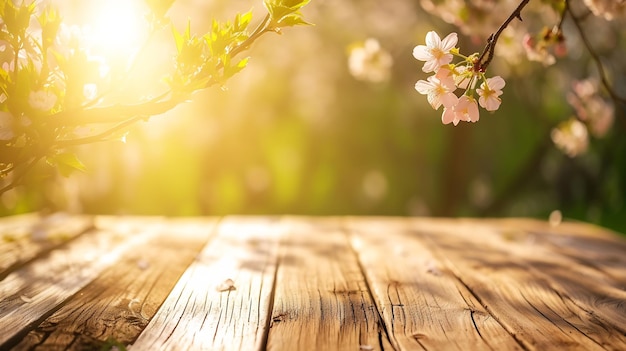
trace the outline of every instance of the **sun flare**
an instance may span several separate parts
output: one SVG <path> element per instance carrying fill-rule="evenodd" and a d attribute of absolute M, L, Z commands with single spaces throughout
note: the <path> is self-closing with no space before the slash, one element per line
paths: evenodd
<path fill-rule="evenodd" d="M 145 10 L 138 1 L 126 0 L 110 0 L 108 1 L 94 1 L 87 10 L 88 11 L 86 28 L 91 46 L 95 49 L 114 56 L 124 56 L 132 54 L 141 44 L 142 39 L 144 39 L 147 31 L 146 25 L 144 17 Z"/>

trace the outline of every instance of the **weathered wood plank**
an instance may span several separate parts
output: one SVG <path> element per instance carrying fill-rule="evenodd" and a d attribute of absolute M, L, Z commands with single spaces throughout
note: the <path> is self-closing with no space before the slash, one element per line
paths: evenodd
<path fill-rule="evenodd" d="M 147 327 L 132 346 L 131 350 L 254 350 L 263 348 L 267 328 L 271 296 L 274 282 L 279 242 L 283 229 L 281 224 L 269 218 L 227 218 L 219 225 L 217 236 L 211 240 L 181 278 L 171 293 Z M 226 283 L 230 279 L 233 285 Z"/>
<path fill-rule="evenodd" d="M 44 216 L 37 214 L 28 214 L 1 218 L 0 223 L 0 280 L 4 279 L 11 271 L 31 260 L 38 255 L 47 252 L 72 239 L 93 226 L 93 217 L 69 215 L 64 213 L 58 213 L 51 215 Z"/>
<path fill-rule="evenodd" d="M 361 218 L 350 218 L 346 224 L 350 230 L 352 245 L 357 253 L 376 301 L 385 321 L 392 343 L 397 350 L 522 350 L 521 346 L 481 305 L 472 294 L 420 241 L 419 236 L 403 235 L 410 227 L 410 222 L 402 219 L 388 220 L 369 220 Z"/>
<path fill-rule="evenodd" d="M 547 275 L 533 268 L 530 257 L 521 255 L 497 244 L 492 228 L 482 225 L 473 225 L 469 222 L 455 221 L 441 222 L 436 225 L 431 221 L 421 221 L 415 220 L 412 232 L 405 235 L 419 235 L 425 239 L 431 251 L 444 258 L 449 268 L 472 292 L 495 318 L 529 350 L 540 350 L 555 349 L 588 350 L 621 349 L 615 345 L 615 338 L 621 338 L 614 332 L 603 330 L 602 324 L 595 322 L 585 311 L 571 303 L 559 290 L 555 289 L 555 277 Z M 568 266 L 560 266 L 560 270 L 568 270 Z"/>
<path fill-rule="evenodd" d="M 488 239 L 488 243 L 527 265 L 534 275 L 546 281 L 549 287 L 556 292 L 567 309 L 563 310 L 556 306 L 552 306 L 562 316 L 571 316 L 568 320 L 592 339 L 605 347 L 621 350 L 626 349 L 626 284 L 607 272 L 604 262 L 600 256 L 600 247 L 608 255 L 612 255 L 613 263 L 621 264 L 621 272 L 626 268 L 626 243 L 608 231 L 602 236 L 596 234 L 590 235 L 571 234 L 546 225 L 542 228 L 535 228 L 531 231 L 526 231 L 526 221 L 519 221 L 516 227 L 520 231 L 501 236 L 502 226 L 493 227 L 489 226 L 480 230 Z M 584 263 L 597 259 L 597 263 L 592 265 Z"/>
<path fill-rule="evenodd" d="M 561 256 L 567 256 L 578 265 L 589 267 L 601 272 L 609 278 L 616 282 L 615 286 L 624 290 L 626 289 L 626 245 L 626 241 L 623 236 L 619 237 L 614 233 L 606 231 L 604 236 L 592 235 L 586 236 L 578 235 L 574 236 L 566 232 L 559 232 L 564 226 L 559 225 L 555 228 L 545 228 L 542 230 L 521 228 L 528 232 L 535 246 L 553 251 Z"/>
<path fill-rule="evenodd" d="M 502 239 L 513 244 L 533 245 L 554 251 L 558 256 L 566 256 L 575 261 L 577 265 L 581 265 L 598 270 L 616 282 L 619 288 L 626 288 L 626 243 L 625 236 L 591 224 L 575 222 L 563 222 L 557 225 L 547 225 L 546 221 L 509 218 L 511 219 L 491 219 L 487 220 L 467 219 L 458 220 L 458 222 L 487 226 L 498 232 Z"/>
<path fill-rule="evenodd" d="M 190 350 L 201 349 L 246 350 L 309 350 L 316 349 L 377 350 L 386 349 L 409 350 L 423 349 L 626 350 L 626 242 L 597 227 L 567 223 L 552 228 L 543 221 L 508 219 L 504 220 L 401 218 L 331 218 L 289 217 L 280 221 L 265 217 L 227 217 L 210 235 L 210 222 L 194 219 L 177 221 L 153 218 L 96 217 L 96 228 L 85 231 L 90 225 L 90 218 L 64 215 L 41 222 L 37 214 L 0 219 L 0 349 L 26 350 L 37 349 L 97 349 L 108 336 L 126 345 L 135 341 L 132 350 Z M 215 288 L 230 278 L 233 284 Z"/>
<path fill-rule="evenodd" d="M 267 350 L 371 350 L 392 349 L 377 312 L 366 282 L 346 236 L 342 231 L 339 219 L 304 219 L 290 218 L 287 222 L 288 234 L 282 243 L 272 315 L 272 322 L 268 339 Z"/>
<path fill-rule="evenodd" d="M 12 272 L 0 284 L 0 343 L 0 349 L 14 343 L 15 338 L 27 331 L 58 308 L 61 304 L 94 279 L 104 270 L 120 259 L 129 249 L 138 247 L 156 235 L 155 231 L 147 229 L 145 223 L 140 230 L 117 230 L 113 231 L 95 230 L 86 233 L 69 243 L 53 251 L 31 263 Z"/>
<path fill-rule="evenodd" d="M 79 350 L 98 350 L 108 340 L 114 340 L 122 345 L 127 345 L 133 342 L 148 323 L 186 269 L 207 241 L 217 221 L 208 219 L 173 220 L 163 221 L 156 230 L 158 234 L 143 245 L 129 250 L 116 264 L 105 271 L 97 278 L 71 298 L 58 310 L 27 335 L 14 349 L 14 351 L 40 349 Z M 135 219 L 133 225 L 139 225 Z M 154 226 L 151 222 L 148 227 Z"/>
<path fill-rule="evenodd" d="M 494 246 L 498 251 L 508 253 L 513 260 L 523 264 L 537 277 L 543 280 L 561 298 L 561 305 L 550 306 L 564 316 L 570 316 L 567 320 L 596 342 L 610 349 L 626 349 L 626 285 L 618 275 L 626 270 L 626 259 L 623 254 L 626 250 L 626 242 L 616 234 L 600 228 L 585 224 L 564 223 L 555 227 L 539 221 L 506 219 L 493 221 L 459 220 L 456 225 L 465 229 L 457 230 L 450 229 L 450 234 L 463 236 L 472 228 L 481 233 L 487 245 Z M 611 259 L 607 260 L 602 257 L 602 251 Z"/>
<path fill-rule="evenodd" d="M 40 219 L 40 215 L 36 213 L 25 213 L 27 214 L 11 215 L 13 216 L 0 217 L 0 242 L 8 242 L 12 241 L 16 238 L 31 235 L 26 229 L 31 226 Z"/>

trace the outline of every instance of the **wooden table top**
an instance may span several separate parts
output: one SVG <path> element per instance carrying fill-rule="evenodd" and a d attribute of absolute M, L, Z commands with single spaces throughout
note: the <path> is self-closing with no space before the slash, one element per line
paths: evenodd
<path fill-rule="evenodd" d="M 521 219 L 492 220 L 370 217 L 241 217 L 173 219 L 154 217 L 118 217 L 30 214 L 0 219 L 0 350 L 262 350 L 626 350 L 626 239 L 616 234 L 587 224 L 563 223 L 555 227 L 539 220 Z"/>

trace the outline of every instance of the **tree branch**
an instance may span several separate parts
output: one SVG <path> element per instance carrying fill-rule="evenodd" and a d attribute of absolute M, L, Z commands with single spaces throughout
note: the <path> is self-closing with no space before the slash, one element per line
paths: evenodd
<path fill-rule="evenodd" d="M 615 91 L 609 82 L 608 77 L 604 68 L 601 58 L 593 48 L 591 43 L 586 35 L 584 30 L 580 22 L 578 17 L 576 17 L 573 11 L 570 6 L 569 0 L 566 0 L 565 4 L 566 8 L 566 12 L 569 13 L 581 39 L 585 47 L 594 61 L 600 77 L 601 83 L 609 95 L 614 101 L 619 102 L 626 104 L 626 98 L 619 95 Z"/>
<path fill-rule="evenodd" d="M 78 109 L 59 112 L 50 116 L 50 120 L 54 122 L 53 126 L 74 126 L 87 124 L 104 123 L 114 123 L 126 120 L 127 118 L 140 115 L 145 116 L 153 116 L 162 114 L 172 109 L 185 100 L 181 97 L 172 97 L 167 100 L 162 100 L 168 92 L 150 100 L 142 103 L 127 105 L 118 104 L 104 107 L 100 107 L 88 109 Z"/>
<path fill-rule="evenodd" d="M 483 50 L 483 51 L 474 64 L 474 71 L 479 72 L 485 72 L 493 58 L 494 54 L 495 47 L 499 38 L 502 33 L 512 21 L 516 18 L 522 21 L 521 12 L 524 7 L 528 4 L 530 0 L 522 0 L 515 10 L 511 14 L 502 24 L 495 33 L 492 33 L 487 40 L 487 44 Z"/>
<path fill-rule="evenodd" d="M 147 117 L 141 116 L 135 116 L 112 127 L 103 132 L 87 137 L 74 139 L 62 140 L 57 141 L 52 145 L 61 148 L 76 146 L 81 145 L 98 142 L 105 141 L 111 136 L 116 133 L 132 125 L 137 122 L 146 118 Z"/>
<path fill-rule="evenodd" d="M 0 195 L 5 193 L 7 191 L 14 188 L 19 185 L 22 179 L 30 170 L 43 156 L 37 156 L 29 161 L 29 162 L 25 167 L 20 174 L 16 175 L 14 179 L 8 184 L 0 189 Z"/>
<path fill-rule="evenodd" d="M 269 24 L 271 19 L 270 14 L 267 14 L 261 23 L 257 26 L 253 32 L 245 41 L 233 48 L 230 52 L 232 58 L 242 51 L 246 50 L 249 46 L 263 34 L 269 30 Z"/>

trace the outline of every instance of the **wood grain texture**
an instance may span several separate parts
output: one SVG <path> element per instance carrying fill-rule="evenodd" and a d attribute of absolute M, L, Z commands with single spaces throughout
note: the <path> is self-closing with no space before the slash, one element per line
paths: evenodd
<path fill-rule="evenodd" d="M 624 236 L 606 229 L 591 224 L 574 222 L 564 222 L 557 225 L 549 225 L 544 221 L 525 219 L 511 219 L 486 220 L 466 219 L 455 221 L 460 225 L 464 226 L 468 224 L 490 227 L 492 232 L 498 232 L 503 239 L 513 244 L 532 244 L 536 247 L 540 247 L 544 250 L 548 250 L 560 256 L 566 256 L 575 261 L 577 265 L 589 267 L 603 273 L 614 280 L 623 291 L 626 286 L 626 241 Z"/>
<path fill-rule="evenodd" d="M 11 271 L 18 268 L 39 255 L 47 252 L 69 241 L 93 226 L 93 219 L 89 216 L 80 216 L 58 213 L 51 215 L 28 214 L 4 218 L 0 219 L 0 280 L 4 279 Z"/>
<path fill-rule="evenodd" d="M 626 350 L 626 286 L 619 278 L 607 271 L 606 260 L 601 257 L 600 248 L 610 257 L 614 257 L 612 271 L 620 264 L 623 271 L 626 266 L 626 258 L 618 257 L 618 252 L 626 253 L 626 245 L 620 241 L 612 240 L 609 232 L 604 238 L 594 236 L 572 235 L 547 226 L 542 230 L 527 230 L 522 222 L 517 225 L 519 231 L 505 236 L 501 235 L 502 227 L 485 228 L 481 230 L 485 238 L 489 238 L 488 243 L 499 251 L 507 253 L 519 263 L 527 266 L 530 272 L 539 279 L 544 281 L 547 288 L 552 289 L 560 298 L 561 304 L 550 306 L 561 316 L 566 316 L 567 320 L 596 343 L 608 349 Z M 462 234 L 455 230 L 455 234 Z"/>
<path fill-rule="evenodd" d="M 219 224 L 217 236 L 211 240 L 187 270 L 147 327 L 132 346 L 130 350 L 252 350 L 259 349 L 263 346 L 268 325 L 270 303 L 275 274 L 279 240 L 284 230 L 281 224 L 271 218 L 228 218 Z M 223 285 L 228 279 L 232 280 L 235 286 Z"/>
<path fill-rule="evenodd" d="M 494 235 L 510 240 L 512 233 L 496 232 L 484 225 L 474 225 L 468 222 L 449 222 L 439 226 L 429 226 L 422 222 L 415 221 L 413 230 L 429 244 L 429 249 L 445 259 L 449 268 L 468 288 L 495 318 L 528 350 L 566 349 L 571 350 L 590 350 L 619 349 L 620 340 L 613 341 L 615 334 L 602 330 L 601 324 L 593 322 L 587 313 L 554 288 L 556 276 L 534 269 L 529 256 L 525 256 L 499 245 Z M 601 297 L 592 291 L 587 291 L 589 298 Z M 570 268 L 561 266 L 561 270 Z M 595 333 L 600 333 L 599 339 Z"/>
<path fill-rule="evenodd" d="M 56 349 L 67 350 L 81 350 L 100 349 L 107 340 L 113 340 L 125 346 L 133 342 L 148 323 L 186 269 L 205 244 L 213 230 L 216 220 L 206 219 L 162 221 L 158 226 L 157 235 L 143 245 L 132 248 L 113 266 L 106 270 L 97 278 L 67 301 L 63 306 L 26 335 L 14 350 Z M 154 227 L 154 218 L 148 222 L 147 228 Z M 123 220 L 118 220 L 117 225 L 122 224 Z M 141 225 L 135 221 L 134 225 Z"/>
<path fill-rule="evenodd" d="M 392 343 L 396 350 L 522 350 L 521 346 L 485 309 L 466 287 L 447 269 L 445 265 L 426 248 L 417 235 L 411 235 L 409 223 L 405 220 L 372 220 L 352 218 L 346 224 L 350 231 L 352 243 L 362 265 L 378 307 L 382 314 L 391 338 Z"/>
<path fill-rule="evenodd" d="M 267 350 L 392 350 L 361 270 L 338 219 L 320 220 L 313 221 L 295 218 L 286 221 L 288 233 L 282 244 L 272 316 L 272 322 L 269 334 Z"/>
<path fill-rule="evenodd" d="M 626 350 L 626 240 L 598 227 L 568 222 L 554 227 L 544 221 L 521 219 L 454 219 L 366 217 L 246 217 L 170 219 L 159 217 L 97 217 L 23 215 L 0 220 L 0 308 L 0 350 L 97 350 L 109 336 L 134 350 L 359 350 Z"/>
<path fill-rule="evenodd" d="M 108 267 L 112 266 L 125 254 L 128 249 L 139 247 L 155 235 L 154 231 L 146 230 L 144 226 L 140 232 L 117 230 L 113 231 L 99 230 L 93 230 L 23 267 L 10 273 L 0 284 L 0 346 L 8 342 L 17 335 L 24 332 L 54 311 L 70 297 L 97 277 Z"/>

